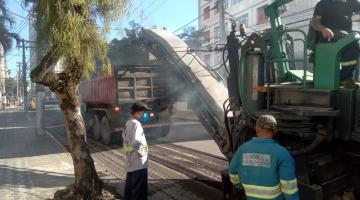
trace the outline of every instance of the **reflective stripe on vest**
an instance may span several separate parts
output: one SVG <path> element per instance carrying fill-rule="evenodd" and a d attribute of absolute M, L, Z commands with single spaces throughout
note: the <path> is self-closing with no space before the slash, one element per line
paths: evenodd
<path fill-rule="evenodd" d="M 352 61 L 341 62 L 341 66 L 344 67 L 352 66 L 357 64 L 357 60 L 350 60 Z"/>
<path fill-rule="evenodd" d="M 250 197 L 266 199 L 273 199 L 281 195 L 280 185 L 275 186 L 271 187 L 261 186 L 252 185 L 242 184 L 245 190 L 246 195 Z"/>
<path fill-rule="evenodd" d="M 125 146 L 121 149 L 124 151 L 128 153 L 131 152 L 135 151 L 135 149 L 131 146 Z"/>
<path fill-rule="evenodd" d="M 140 147 L 140 154 L 143 156 L 147 154 L 148 152 L 148 145 L 145 145 L 141 144 Z"/>
<path fill-rule="evenodd" d="M 233 182 L 231 183 L 235 185 L 240 184 L 240 178 L 238 174 L 233 174 L 229 173 L 230 179 L 231 182 Z"/>
<path fill-rule="evenodd" d="M 281 190 L 284 194 L 286 194 L 290 195 L 294 194 L 298 191 L 297 184 L 297 180 L 295 179 L 291 180 L 280 180 Z"/>

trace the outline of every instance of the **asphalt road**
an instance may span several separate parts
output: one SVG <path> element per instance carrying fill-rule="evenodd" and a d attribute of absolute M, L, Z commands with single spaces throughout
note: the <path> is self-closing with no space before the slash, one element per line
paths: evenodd
<path fill-rule="evenodd" d="M 172 126 L 169 133 L 166 137 L 158 139 L 153 141 L 149 141 L 149 143 L 154 144 L 173 144 L 185 147 L 199 151 L 208 153 L 216 156 L 225 158 L 223 154 L 220 151 L 218 147 L 211 137 L 205 129 L 200 122 L 193 120 L 189 121 L 180 117 L 183 119 L 176 118 L 176 114 L 172 119 Z M 46 126 L 49 127 L 60 126 L 64 124 L 63 114 L 59 108 L 55 106 L 47 106 L 45 116 Z"/>
<path fill-rule="evenodd" d="M 213 156 L 209 155 L 209 151 L 205 151 L 208 147 L 205 145 L 198 145 L 197 143 L 204 144 L 204 141 L 212 141 L 202 126 L 199 122 L 182 122 L 174 119 L 174 124 L 168 136 L 155 141 L 148 141 L 151 145 L 149 149 L 149 199 L 172 199 L 176 200 L 209 199 L 221 199 L 221 182 L 220 171 L 227 167 L 227 161 Z M 102 180 L 117 194 L 123 194 L 124 178 L 126 174 L 124 167 L 125 159 L 120 146 L 116 145 L 105 146 L 98 142 L 88 139 L 89 147 L 95 162 L 97 170 Z M 49 133 L 56 138 L 59 143 L 67 145 L 66 139 L 64 136 L 64 123 L 63 116 L 60 110 L 55 108 L 51 108 L 46 111 L 45 116 Z M 204 150 L 207 154 L 200 153 L 192 150 L 190 147 L 194 147 L 198 150 Z M 190 145 L 189 148 L 183 148 L 178 145 Z M 208 148 L 217 148 L 216 145 Z"/>

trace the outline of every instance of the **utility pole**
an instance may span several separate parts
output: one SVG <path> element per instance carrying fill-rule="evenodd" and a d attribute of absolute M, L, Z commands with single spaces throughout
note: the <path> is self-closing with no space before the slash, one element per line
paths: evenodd
<path fill-rule="evenodd" d="M 45 108 L 44 99 L 45 95 L 44 88 L 42 85 L 38 84 L 36 84 L 36 135 L 44 135 L 46 134 L 45 127 L 45 121 L 44 114 Z"/>
<path fill-rule="evenodd" d="M 25 45 L 25 41 L 26 40 L 22 39 L 22 54 L 23 52 L 22 59 L 23 63 L 21 64 L 23 64 L 22 68 L 23 66 L 22 72 L 23 72 L 22 76 L 23 80 L 23 90 L 24 106 L 24 111 L 27 112 L 28 110 L 28 104 L 27 97 L 28 99 L 27 90 L 27 85 L 26 74 L 26 70 L 27 66 L 26 65 L 25 50 L 26 46 Z"/>
<path fill-rule="evenodd" d="M 17 80 L 17 94 L 16 94 L 18 102 L 20 103 L 20 98 L 18 97 L 20 97 L 19 93 L 20 95 L 19 91 L 20 83 L 19 84 L 20 79 L 19 81 L 20 75 L 20 69 L 21 63 L 19 62 L 17 62 L 18 66 L 17 77 L 16 82 Z"/>
<path fill-rule="evenodd" d="M 45 110 L 45 87 L 40 84 L 35 84 L 36 102 L 36 135 L 42 136 L 46 135 L 45 124 L 45 114 L 44 116 Z M 40 62 L 41 58 L 43 55 L 42 50 L 41 52 L 41 47 L 48 47 L 48 41 L 44 40 L 44 39 L 35 42 L 33 41 L 32 41 L 36 48 L 32 47 L 31 46 L 30 53 L 33 57 L 34 56 L 34 52 L 36 56 L 36 60 L 34 64 L 33 60 L 32 59 L 31 65 L 33 66 L 37 66 Z M 38 17 L 36 13 L 35 13 L 32 19 L 33 24 L 32 22 L 31 24 L 35 27 L 35 31 L 38 32 L 39 31 L 36 25 L 34 24 L 37 24 L 42 23 Z M 35 39 L 34 35 L 30 35 L 30 40 Z M 32 33 L 35 34 L 35 32 Z"/>

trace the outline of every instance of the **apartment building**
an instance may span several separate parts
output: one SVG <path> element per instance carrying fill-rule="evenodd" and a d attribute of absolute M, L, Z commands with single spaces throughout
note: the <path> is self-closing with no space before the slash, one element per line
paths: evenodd
<path fill-rule="evenodd" d="M 225 15 L 225 19 L 224 23 L 226 28 L 225 32 L 227 36 L 230 31 L 230 19 L 234 19 L 237 24 L 245 24 L 247 28 L 247 32 L 260 31 L 269 28 L 269 20 L 265 15 L 264 8 L 274 1 L 272 0 L 199 0 L 199 16 L 202 16 L 199 20 L 199 29 L 203 29 L 202 48 L 210 47 L 214 47 L 218 44 L 225 43 L 226 38 L 221 38 L 219 8 L 217 5 L 219 2 L 224 1 Z M 282 10 L 282 22 L 288 27 L 295 28 L 299 28 L 307 31 L 310 20 L 313 14 L 314 8 L 318 1 L 310 0 L 294 0 L 294 1 L 280 9 Z M 220 52 L 214 53 L 213 51 L 208 53 L 203 53 L 199 54 L 203 61 L 211 66 L 215 67 L 222 63 L 222 56 Z M 300 37 L 300 35 L 294 35 L 294 37 Z M 223 72 L 219 72 L 224 76 L 226 76 Z M 298 51 L 302 53 L 302 50 Z"/>
<path fill-rule="evenodd" d="M 3 94 L 4 96 L 6 91 L 5 86 L 5 82 L 6 78 L 10 78 L 7 76 L 9 75 L 8 72 L 6 64 L 6 55 L 2 45 L 0 43 L 0 98 L 1 98 Z"/>

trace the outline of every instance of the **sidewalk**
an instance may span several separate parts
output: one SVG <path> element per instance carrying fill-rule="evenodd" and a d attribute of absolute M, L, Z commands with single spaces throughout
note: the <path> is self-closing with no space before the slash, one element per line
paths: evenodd
<path fill-rule="evenodd" d="M 63 188 L 73 182 L 73 169 L 71 157 L 65 153 L 63 149 L 48 136 L 35 136 L 34 121 L 34 113 L 29 113 L 26 115 L 22 112 L 0 112 L 0 194 L 1 200 L 34 200 L 52 198 L 55 191 Z"/>

